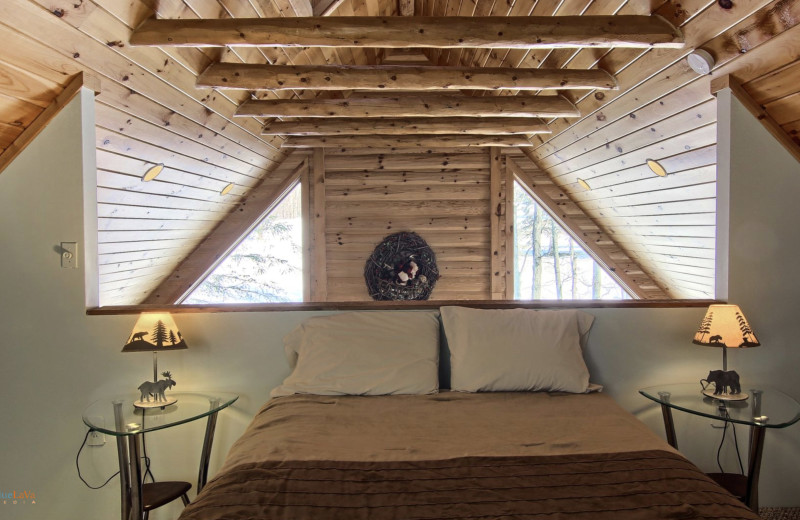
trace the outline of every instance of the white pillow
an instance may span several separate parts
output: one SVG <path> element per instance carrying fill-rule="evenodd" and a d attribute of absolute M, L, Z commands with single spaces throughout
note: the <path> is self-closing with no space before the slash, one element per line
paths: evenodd
<path fill-rule="evenodd" d="M 439 326 L 438 313 L 434 311 L 418 312 L 380 311 L 376 312 L 352 312 L 308 319 L 284 338 L 285 351 L 290 364 L 294 369 L 281 385 L 271 392 L 272 398 L 299 393 L 327 395 L 431 394 L 438 391 Z"/>
<path fill-rule="evenodd" d="M 441 313 L 445 334 L 451 354 L 451 389 L 458 391 L 514 391 L 539 390 L 584 393 L 589 389 L 589 373 L 582 355 L 581 336 L 589 332 L 594 316 L 574 310 L 537 310 L 520 309 L 486 310 L 457 307 L 441 307 Z"/>

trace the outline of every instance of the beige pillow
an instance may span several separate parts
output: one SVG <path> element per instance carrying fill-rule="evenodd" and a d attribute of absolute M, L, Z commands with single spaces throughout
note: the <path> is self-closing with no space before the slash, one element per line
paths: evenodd
<path fill-rule="evenodd" d="M 328 395 L 430 394 L 438 391 L 439 325 L 438 312 L 378 311 L 374 312 L 352 312 L 308 319 L 284 338 L 285 352 L 293 371 L 282 384 L 271 392 L 272 398 L 299 393 Z"/>
<path fill-rule="evenodd" d="M 443 307 L 440 314 L 451 355 L 451 389 L 459 391 L 513 391 L 536 390 L 584 393 L 589 389 L 589 373 L 582 355 L 581 337 L 588 332 L 594 319 L 592 315 L 574 310 L 537 310 L 520 309 L 486 310 L 457 307 Z"/>

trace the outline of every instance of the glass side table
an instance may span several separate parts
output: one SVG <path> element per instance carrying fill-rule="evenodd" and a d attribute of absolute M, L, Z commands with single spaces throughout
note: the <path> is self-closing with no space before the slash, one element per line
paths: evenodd
<path fill-rule="evenodd" d="M 148 432 L 169 428 L 207 417 L 204 440 L 201 454 L 197 488 L 198 494 L 207 482 L 209 461 L 218 412 L 234 403 L 240 396 L 229 393 L 200 394 L 196 393 L 170 393 L 171 397 L 177 398 L 177 403 L 161 408 L 134 408 L 135 398 L 108 399 L 98 400 L 87 407 L 82 414 L 83 421 L 88 427 L 116 438 L 120 472 L 121 498 L 121 520 L 146 519 L 149 511 L 180 497 L 188 504 L 187 492 L 192 486 L 187 482 L 160 482 L 144 484 L 140 460 L 143 435 Z"/>
<path fill-rule="evenodd" d="M 656 386 L 640 389 L 640 394 L 660 404 L 666 432 L 667 440 L 672 447 L 678 449 L 672 414 L 672 409 L 721 421 L 746 425 L 751 427 L 748 457 L 748 471 L 746 476 L 729 473 L 709 473 L 708 475 L 739 498 L 754 511 L 758 512 L 758 484 L 765 432 L 769 428 L 785 428 L 800 420 L 800 403 L 791 397 L 777 390 L 767 387 L 760 387 L 749 391 L 750 397 L 743 401 L 724 401 L 702 395 L 700 385 L 687 383 Z"/>

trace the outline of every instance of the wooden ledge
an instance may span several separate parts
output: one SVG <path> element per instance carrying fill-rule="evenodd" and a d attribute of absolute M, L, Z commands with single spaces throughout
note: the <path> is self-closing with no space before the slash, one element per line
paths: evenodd
<path fill-rule="evenodd" d="M 707 307 L 712 304 L 725 303 L 717 300 L 542 300 L 536 301 L 510 300 L 477 301 L 473 300 L 442 300 L 438 301 L 371 301 L 349 302 L 306 302 L 284 303 L 191 305 L 148 305 L 110 306 L 87 309 L 87 315 L 118 315 L 137 314 L 144 312 L 199 313 L 242 312 L 328 311 L 361 310 L 415 310 L 436 309 L 443 306 L 458 306 L 483 309 L 505 309 L 516 308 L 539 309 L 632 308 L 684 308 Z"/>

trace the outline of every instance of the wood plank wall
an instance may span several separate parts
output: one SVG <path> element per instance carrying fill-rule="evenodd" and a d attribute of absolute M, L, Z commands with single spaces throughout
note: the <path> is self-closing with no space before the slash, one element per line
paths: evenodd
<path fill-rule="evenodd" d="M 233 111 L 249 94 L 194 88 L 195 77 L 212 62 L 380 64 L 383 51 L 372 49 L 258 49 L 132 48 L 126 44 L 132 29 L 148 18 L 211 18 L 300 15 L 304 11 L 288 0 L 266 0 L 257 2 L 176 0 L 6 0 L 0 3 L 0 35 L 6 44 L 0 58 L 0 150 L 6 148 L 65 87 L 81 71 L 99 79 L 102 87 L 97 99 L 102 304 L 135 304 L 167 277 L 258 180 L 270 174 L 284 158 L 280 139 L 261 136 L 261 120 L 232 118 Z M 675 298 L 708 297 L 713 291 L 713 248 L 715 143 L 709 139 L 715 125 L 707 77 L 698 76 L 685 65 L 684 54 L 699 46 L 709 51 L 718 61 L 712 75 L 732 74 L 796 142 L 800 131 L 800 2 L 785 0 L 739 0 L 726 10 L 713 0 L 639 2 L 624 0 L 565 0 L 561 2 L 413 0 L 416 15 L 526 15 L 660 14 L 682 29 L 689 43 L 684 51 L 616 49 L 543 50 L 426 49 L 430 61 L 443 65 L 526 67 L 602 68 L 617 77 L 620 91 L 586 92 L 572 98 L 584 115 L 577 121 L 549 120 L 553 135 L 534 137 L 534 155 L 564 191 L 571 196 Z M 395 0 L 355 0 L 341 3 L 335 15 L 390 15 L 398 9 Z M 663 179 L 652 178 L 640 161 L 646 153 L 662 161 L 673 175 Z M 137 179 L 153 163 L 166 163 L 166 173 L 158 182 L 142 183 Z M 258 98 L 314 95 L 303 91 L 282 93 L 262 92 Z M 228 197 L 219 196 L 219 190 L 230 181 L 237 185 Z M 589 182 L 593 191 L 585 193 L 575 180 L 579 177 Z M 475 150 L 450 150 L 450 154 L 475 154 Z"/>
<path fill-rule="evenodd" d="M 387 235 L 402 231 L 414 231 L 421 235 L 434 250 L 441 276 L 432 295 L 431 300 L 484 300 L 493 298 L 491 278 L 492 239 L 490 228 L 490 149 L 480 149 L 459 153 L 436 151 L 429 153 L 328 153 L 325 158 L 325 225 L 327 292 L 328 301 L 369 301 L 363 274 L 365 263 L 377 244 Z"/>

